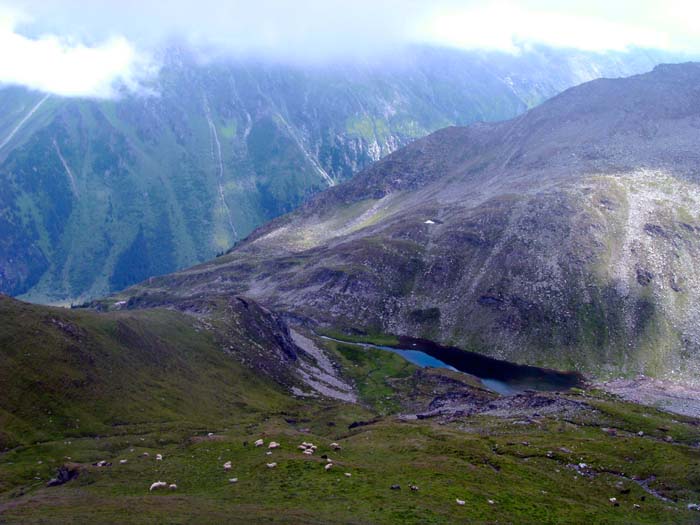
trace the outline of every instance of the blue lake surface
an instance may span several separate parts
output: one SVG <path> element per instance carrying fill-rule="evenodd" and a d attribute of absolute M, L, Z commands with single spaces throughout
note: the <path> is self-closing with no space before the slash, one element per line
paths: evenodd
<path fill-rule="evenodd" d="M 454 367 L 445 363 L 442 361 L 419 350 L 394 348 L 385 346 L 363 345 L 374 348 L 389 351 L 399 355 L 415 365 L 422 367 L 445 368 L 455 371 L 459 371 Z"/>
<path fill-rule="evenodd" d="M 513 363 L 450 347 L 445 347 L 429 341 L 402 337 L 399 341 L 410 348 L 375 345 L 367 343 L 350 343 L 373 349 L 395 353 L 419 367 L 445 368 L 453 371 L 467 373 L 478 378 L 485 387 L 502 395 L 513 395 L 526 390 L 554 391 L 559 390 L 566 390 L 574 386 L 579 386 L 583 379 L 578 373 L 564 372 Z M 329 339 L 342 343 L 348 342 L 323 336 L 325 339 Z"/>

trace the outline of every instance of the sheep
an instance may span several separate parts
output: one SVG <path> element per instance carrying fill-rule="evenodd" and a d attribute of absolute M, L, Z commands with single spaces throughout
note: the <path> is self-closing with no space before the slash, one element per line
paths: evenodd
<path fill-rule="evenodd" d="M 263 439 L 259 439 L 255 441 L 254 444 L 256 447 L 260 447 L 263 446 L 264 442 L 264 440 Z"/>
<path fill-rule="evenodd" d="M 347 472 L 344 473 L 345 477 L 351 477 L 352 475 L 351 473 Z"/>
<path fill-rule="evenodd" d="M 332 462 L 331 458 L 328 458 L 327 456 L 326 461 L 328 463 L 332 463 Z"/>
<path fill-rule="evenodd" d="M 329 470 L 333 467 L 333 463 L 327 463 L 324 467 L 324 468 L 327 472 Z"/>
<path fill-rule="evenodd" d="M 160 454 L 156 454 L 156 458 L 154 458 L 158 461 L 162 461 L 163 460 L 163 456 Z"/>
<path fill-rule="evenodd" d="M 336 451 L 341 450 L 341 446 L 338 443 L 334 442 L 330 444 L 330 448 L 331 448 Z"/>
<path fill-rule="evenodd" d="M 231 478 L 230 477 L 229 482 L 233 484 L 238 482 L 238 478 Z"/>
<path fill-rule="evenodd" d="M 227 471 L 231 470 L 232 466 L 231 461 L 228 461 L 223 464 L 223 467 L 226 472 Z"/>
<path fill-rule="evenodd" d="M 409 486 L 409 487 L 411 491 L 419 491 L 419 487 L 417 485 L 413 485 L 413 484 Z"/>
<path fill-rule="evenodd" d="M 495 503 L 495 501 L 490 499 L 487 500 L 487 501 L 490 505 L 494 505 Z"/>
<path fill-rule="evenodd" d="M 466 505 L 465 504 L 465 500 L 462 500 L 458 498 L 456 500 L 457 505 L 462 506 Z"/>
<path fill-rule="evenodd" d="M 141 455 L 144 457 L 149 457 L 149 453 L 147 452 L 145 452 Z"/>
<path fill-rule="evenodd" d="M 303 444 L 302 444 L 297 447 L 300 450 L 304 451 L 308 448 Z"/>
<path fill-rule="evenodd" d="M 277 464 L 276 462 L 271 462 L 273 463 L 267 463 L 267 467 L 270 468 L 274 468 L 278 465 Z"/>
<path fill-rule="evenodd" d="M 178 488 L 176 484 L 170 484 L 168 488 L 170 489 L 168 490 L 177 490 L 177 488 Z"/>
<path fill-rule="evenodd" d="M 126 464 L 127 462 L 127 460 L 126 459 L 122 459 L 118 462 L 121 464 Z"/>
<path fill-rule="evenodd" d="M 280 447 L 280 444 L 274 441 L 271 441 L 268 446 L 269 449 L 275 449 Z"/>
<path fill-rule="evenodd" d="M 313 449 L 307 449 L 302 452 L 306 455 L 312 455 L 313 453 Z"/>
<path fill-rule="evenodd" d="M 272 452 L 271 451 L 267 451 L 266 454 L 267 455 L 272 455 Z"/>
<path fill-rule="evenodd" d="M 149 489 L 149 491 L 153 491 L 161 488 L 165 488 L 169 486 L 167 482 L 159 481 L 153 483 L 152 483 Z"/>
<path fill-rule="evenodd" d="M 214 433 L 212 432 L 208 432 L 207 436 L 209 437 L 213 437 L 214 435 Z"/>

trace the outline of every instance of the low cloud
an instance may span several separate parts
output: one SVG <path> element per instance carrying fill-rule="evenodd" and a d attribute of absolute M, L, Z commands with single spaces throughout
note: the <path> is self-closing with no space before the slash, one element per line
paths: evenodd
<path fill-rule="evenodd" d="M 121 89 L 134 90 L 142 89 L 142 82 L 154 74 L 156 68 L 145 52 L 139 52 L 124 36 L 115 36 L 93 45 L 86 45 L 69 37 L 53 34 L 42 34 L 36 37 L 28 37 L 17 32 L 17 27 L 28 20 L 26 14 L 10 9 L 0 9 L 0 84 L 20 85 L 33 89 L 62 96 L 107 98 L 114 97 Z"/>
<path fill-rule="evenodd" d="M 141 89 L 157 70 L 157 57 L 168 42 L 185 43 L 205 57 L 253 57 L 293 63 L 336 63 L 340 61 L 396 57 L 395 51 L 409 44 L 426 44 L 517 53 L 534 44 L 598 52 L 645 48 L 696 54 L 700 49 L 700 38 L 694 26 L 700 12 L 695 0 L 513 0 L 295 0 L 178 0 L 158 1 L 136 0 L 0 0 L 0 83 L 21 85 L 59 95 L 113 97 L 122 89 Z"/>
<path fill-rule="evenodd" d="M 534 44 L 596 52 L 623 51 L 633 48 L 672 49 L 671 39 L 662 31 L 654 27 L 646 27 L 641 20 L 635 20 L 633 16 L 623 21 L 598 13 L 576 8 L 573 2 L 564 8 L 544 5 L 544 2 L 529 2 L 529 8 L 523 2 L 497 1 L 464 7 L 454 4 L 439 9 L 427 20 L 422 33 L 425 40 L 466 49 L 488 49 L 514 53 Z"/>

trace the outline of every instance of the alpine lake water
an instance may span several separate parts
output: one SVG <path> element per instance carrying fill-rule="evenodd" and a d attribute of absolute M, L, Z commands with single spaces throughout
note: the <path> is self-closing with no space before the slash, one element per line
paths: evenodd
<path fill-rule="evenodd" d="M 546 391 L 564 391 L 584 385 L 584 378 L 579 373 L 563 371 L 518 364 L 485 356 L 477 353 L 463 350 L 455 347 L 443 346 L 431 341 L 406 337 L 399 337 L 399 343 L 396 347 L 363 343 L 352 343 L 368 348 L 395 353 L 419 367 L 443 368 L 476 376 L 486 388 L 505 396 L 514 395 L 527 390 Z M 349 342 L 324 336 L 324 338 L 343 343 Z"/>

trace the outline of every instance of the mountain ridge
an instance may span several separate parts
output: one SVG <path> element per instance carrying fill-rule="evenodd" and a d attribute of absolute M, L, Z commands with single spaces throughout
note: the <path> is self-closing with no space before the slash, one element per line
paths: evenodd
<path fill-rule="evenodd" d="M 695 290 L 700 277 L 692 261 L 700 254 L 700 197 L 695 147 L 700 131 L 696 100 L 700 78 L 698 63 L 660 67 L 650 73 L 626 79 L 596 81 L 569 90 L 520 117 L 507 122 L 441 130 L 385 158 L 346 183 L 321 194 L 304 207 L 260 230 L 225 256 L 187 271 L 127 290 L 118 296 L 138 306 L 234 292 L 249 296 L 274 309 L 308 317 L 321 324 L 434 339 L 498 357 L 529 364 L 581 370 L 600 377 L 640 373 L 695 381 L 700 345 L 697 323 L 700 307 Z"/>
<path fill-rule="evenodd" d="M 383 63 L 305 67 L 252 61 L 211 61 L 201 64 L 185 50 L 171 50 L 153 89 L 159 97 L 124 95 L 117 101 L 59 99 L 12 88 L 0 90 L 0 102 L 7 107 L 7 118 L 0 119 L 0 136 L 6 144 L 0 151 L 0 175 L 4 188 L 0 198 L 5 211 L 0 225 L 6 258 L 0 260 L 0 291 L 38 302 L 80 302 L 158 274 L 185 268 L 224 251 L 263 222 L 290 211 L 333 181 L 339 181 L 416 138 L 449 124 L 509 118 L 571 85 L 601 75 L 617 76 L 651 68 L 661 57 L 645 51 L 604 55 L 533 49 L 519 56 L 471 53 L 442 49 L 414 48 Z M 12 133 L 35 107 L 33 116 Z M 145 252 L 147 257 L 134 258 L 135 251 Z"/>

